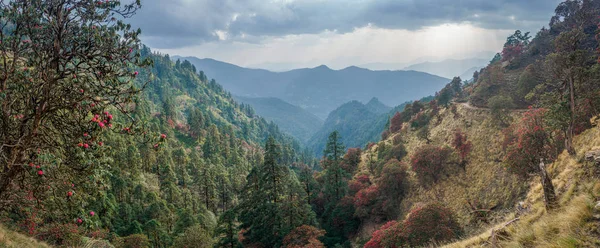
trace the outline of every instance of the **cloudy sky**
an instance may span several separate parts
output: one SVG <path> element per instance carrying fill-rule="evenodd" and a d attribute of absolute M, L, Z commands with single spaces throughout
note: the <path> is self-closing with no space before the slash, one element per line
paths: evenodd
<path fill-rule="evenodd" d="M 351 65 L 363 65 L 373 63 L 392 63 L 398 66 L 415 61 L 478 57 L 493 51 L 499 51 L 507 36 L 517 29 L 534 33 L 547 24 L 560 0 L 142 0 L 143 7 L 131 21 L 133 25 L 142 28 L 143 42 L 155 50 L 174 55 L 208 57 L 244 66 L 272 68 L 310 67 L 325 64 L 333 68 L 341 68 Z"/>

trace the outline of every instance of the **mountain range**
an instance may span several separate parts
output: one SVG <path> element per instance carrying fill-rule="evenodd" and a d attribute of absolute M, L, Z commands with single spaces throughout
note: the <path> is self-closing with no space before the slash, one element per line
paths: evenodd
<path fill-rule="evenodd" d="M 407 101 L 433 94 L 451 80 L 424 72 L 412 71 L 375 71 L 354 66 L 339 70 L 334 70 L 324 65 L 313 68 L 305 68 L 282 72 L 274 72 L 262 69 L 250 69 L 211 59 L 201 59 L 194 57 L 182 57 L 174 56 L 173 59 L 183 59 L 187 60 L 204 73 L 218 79 L 218 83 L 234 95 L 242 97 L 275 97 L 304 109 L 322 119 L 326 119 L 330 112 L 343 104 L 354 100 L 365 102 L 376 96 L 384 105 L 395 106 Z"/>
<path fill-rule="evenodd" d="M 412 70 L 424 72 L 448 78 L 452 78 L 457 76 L 461 76 L 461 79 L 466 80 L 470 79 L 474 71 L 485 66 L 489 63 L 489 59 L 475 58 L 471 58 L 469 59 L 462 59 L 458 60 L 454 59 L 450 59 L 437 62 L 425 62 L 417 64 L 414 64 L 404 68 L 404 70 Z"/>

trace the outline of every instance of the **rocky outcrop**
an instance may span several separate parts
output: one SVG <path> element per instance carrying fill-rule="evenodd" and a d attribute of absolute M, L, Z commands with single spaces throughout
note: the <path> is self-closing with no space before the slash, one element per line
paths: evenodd
<path fill-rule="evenodd" d="M 598 165 L 600 165 L 600 149 L 595 149 L 590 151 L 585 154 L 585 159 L 588 161 L 596 163 Z"/>

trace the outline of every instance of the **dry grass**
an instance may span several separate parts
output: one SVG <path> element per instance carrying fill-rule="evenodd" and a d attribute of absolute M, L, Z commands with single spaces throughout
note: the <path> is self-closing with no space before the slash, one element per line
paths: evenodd
<path fill-rule="evenodd" d="M 522 216 L 520 221 L 504 229 L 504 239 L 499 242 L 499 247 L 600 247 L 600 224 L 592 220 L 593 208 L 600 196 L 600 182 L 594 174 L 592 164 L 583 161 L 583 155 L 588 151 L 597 148 L 600 144 L 600 132 L 599 128 L 593 128 L 579 135 L 574 142 L 578 155 L 573 158 L 564 152 L 549 168 L 559 200 L 560 207 L 547 213 L 544 207 L 541 187 L 537 180 L 532 180 L 532 187 L 527 195 L 526 204 L 530 206 L 531 211 Z M 480 247 L 485 245 L 489 238 L 491 229 L 479 235 L 449 245 L 446 247 Z"/>
<path fill-rule="evenodd" d="M 19 233 L 8 230 L 0 225 L 0 248 L 49 248 L 50 246 L 36 240 L 32 238 Z"/>
<path fill-rule="evenodd" d="M 457 105 L 459 115 L 455 116 L 447 109 L 440 112 L 441 122 L 437 123 L 436 117 L 430 123 L 430 135 L 431 143 L 438 146 L 450 146 L 456 129 L 462 130 L 473 144 L 473 149 L 468 159 L 469 161 L 465 171 L 457 165 L 449 165 L 446 175 L 434 185 L 426 187 L 421 187 L 411 171 L 411 189 L 409 194 L 403 201 L 399 210 L 402 216 L 415 204 L 422 202 L 440 202 L 457 213 L 459 220 L 466 228 L 467 235 L 485 235 L 482 231 L 504 220 L 505 215 L 511 212 L 516 203 L 524 198 L 529 185 L 510 173 L 505 172 L 504 167 L 500 161 L 502 157 L 501 138 L 501 129 L 492 123 L 489 111 L 478 109 L 466 108 L 462 105 Z M 495 213 L 490 216 L 490 224 L 473 222 L 467 200 L 480 202 L 482 206 L 490 208 L 497 205 Z M 396 135 L 400 135 L 405 144 L 408 154 L 404 159 L 405 163 L 410 164 L 410 158 L 418 147 L 427 144 L 424 140 L 417 137 L 415 130 L 410 130 L 406 128 Z M 375 150 L 376 146 L 364 153 L 359 169 L 366 170 L 369 154 Z M 390 144 L 394 137 L 390 137 L 385 142 Z M 456 156 L 453 160 L 458 161 Z"/>
<path fill-rule="evenodd" d="M 444 247 L 489 247 L 491 231 L 497 229 L 516 217 L 515 204 L 521 200 L 527 210 L 519 216 L 519 220 L 504 228 L 497 244 L 501 247 L 600 247 L 600 223 L 590 221 L 592 214 L 592 208 L 600 197 L 600 182 L 594 172 L 592 164 L 584 161 L 584 155 L 587 151 L 600 148 L 600 128 L 589 129 L 575 138 L 574 145 L 579 155 L 572 157 L 565 152 L 554 163 L 547 165 L 559 200 L 559 207 L 553 211 L 547 212 L 544 207 L 542 190 L 539 178 L 533 178 L 527 181 L 505 172 L 501 161 L 503 154 L 500 143 L 502 138 L 500 129 L 493 124 L 488 111 L 476 109 L 468 109 L 463 106 L 458 106 L 459 116 L 455 117 L 448 109 L 440 113 L 442 119 L 440 123 L 431 127 L 430 138 L 433 144 L 441 146 L 450 144 L 455 129 L 460 129 L 467 134 L 469 139 L 474 144 L 466 170 L 450 169 L 446 177 L 434 185 L 426 188 L 418 185 L 415 179 L 411 178 L 413 187 L 410 194 L 405 198 L 399 211 L 404 214 L 415 203 L 437 201 L 453 209 L 466 229 L 465 239 L 447 245 Z M 472 223 L 469 210 L 466 206 L 466 200 L 476 200 L 488 207 L 498 205 L 490 219 L 490 224 Z M 417 147 L 425 144 L 413 131 L 405 130 L 398 134 L 406 143 L 408 154 L 403 161 L 407 163 Z M 374 149 L 365 152 L 360 169 L 365 170 L 368 156 Z M 390 143 L 393 136 L 384 142 Z M 368 235 L 365 229 L 361 236 Z M 514 113 L 514 119 L 518 118 L 518 113 Z"/>

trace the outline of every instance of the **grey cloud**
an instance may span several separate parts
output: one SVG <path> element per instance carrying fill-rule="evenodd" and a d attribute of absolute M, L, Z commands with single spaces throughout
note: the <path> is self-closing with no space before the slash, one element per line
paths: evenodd
<path fill-rule="evenodd" d="M 535 31 L 548 23 L 550 16 L 560 0 L 294 0 L 142 0 L 143 7 L 131 21 L 133 25 L 141 27 L 145 42 L 156 48 L 178 48 L 218 40 L 217 30 L 226 31 L 230 40 L 240 40 L 251 39 L 256 41 L 256 37 L 267 36 L 278 36 L 292 34 L 310 34 L 319 33 L 325 30 L 333 30 L 344 33 L 370 24 L 381 28 L 413 30 L 428 26 L 444 23 L 469 22 L 482 28 L 501 29 L 520 29 Z M 509 16 L 515 16 L 513 21 Z"/>

